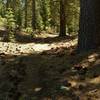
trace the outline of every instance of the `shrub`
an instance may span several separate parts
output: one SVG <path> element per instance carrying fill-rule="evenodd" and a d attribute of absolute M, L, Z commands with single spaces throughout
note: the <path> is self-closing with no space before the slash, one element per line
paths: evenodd
<path fill-rule="evenodd" d="M 8 31 L 8 37 L 9 39 L 7 40 L 14 41 L 15 37 L 14 32 L 16 26 L 15 22 L 16 22 L 14 18 L 14 14 L 11 8 L 8 8 L 6 12 L 5 19 L 6 17 L 6 27 Z"/>
<path fill-rule="evenodd" d="M 33 31 L 31 27 L 27 27 L 24 31 L 25 32 L 31 34 Z"/>

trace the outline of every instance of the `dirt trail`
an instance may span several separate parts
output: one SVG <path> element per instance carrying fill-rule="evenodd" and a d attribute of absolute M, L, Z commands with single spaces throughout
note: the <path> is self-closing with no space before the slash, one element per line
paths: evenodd
<path fill-rule="evenodd" d="M 49 43 L 28 43 L 24 44 L 18 43 L 13 43 L 7 42 L 9 43 L 0 42 L 0 78 L 1 82 L 0 84 L 0 100 L 5 100 L 5 97 L 9 95 L 9 93 L 12 94 L 12 98 L 20 98 L 23 100 L 50 100 L 54 99 L 55 100 L 54 97 L 56 97 L 56 100 L 100 100 L 100 49 L 94 51 L 89 53 L 77 55 L 70 53 L 72 52 L 74 48 L 71 48 L 76 44 L 76 40 L 72 40 L 74 41 L 64 41 Z M 16 100 L 14 99 L 9 99 L 12 100 Z M 2 96 L 4 99 L 1 98 Z"/>
<path fill-rule="evenodd" d="M 77 40 L 76 39 L 74 40 L 70 40 L 69 42 L 65 42 L 51 43 L 41 43 L 43 44 L 39 43 L 28 43 L 24 44 L 18 43 L 4 42 L 0 42 L 0 53 L 2 53 L 14 55 L 27 54 L 34 53 L 38 53 L 42 52 L 46 50 L 50 50 L 51 48 L 55 48 L 54 49 L 58 47 L 64 47 L 69 48 L 67 47 L 74 46 L 75 45 Z"/>

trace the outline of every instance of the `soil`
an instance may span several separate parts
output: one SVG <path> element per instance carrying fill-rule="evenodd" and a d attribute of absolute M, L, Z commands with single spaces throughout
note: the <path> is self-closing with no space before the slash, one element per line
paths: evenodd
<path fill-rule="evenodd" d="M 51 38 L 45 39 L 40 39 L 39 41 L 28 43 L 23 43 L 19 42 L 15 43 L 5 42 L 0 42 L 0 81 L 1 79 L 0 86 L 0 100 L 100 100 L 100 48 L 81 54 L 76 54 L 74 51 L 76 47 L 77 39 L 69 39 L 66 37 L 64 38 L 56 38 L 56 41 L 51 41 L 50 43 Z"/>

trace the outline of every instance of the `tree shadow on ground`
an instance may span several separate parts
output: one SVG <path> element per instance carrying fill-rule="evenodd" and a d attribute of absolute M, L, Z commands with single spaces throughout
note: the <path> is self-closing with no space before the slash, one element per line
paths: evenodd
<path fill-rule="evenodd" d="M 74 36 L 67 36 L 63 37 L 53 36 L 53 33 L 52 36 L 54 37 L 49 37 L 49 36 L 45 38 L 41 37 L 33 37 L 30 35 L 25 35 L 17 33 L 15 37 L 16 37 L 16 41 L 22 43 L 33 43 L 31 42 L 40 43 L 54 43 L 63 41 L 67 41 L 75 39 L 77 36 L 76 35 Z M 45 32 L 45 34 L 46 34 L 46 33 Z"/>
<path fill-rule="evenodd" d="M 26 97 L 32 97 L 36 95 L 38 96 L 36 97 L 45 96 L 49 96 L 54 95 L 53 91 L 58 90 L 56 89 L 60 90 L 60 85 L 61 87 L 62 82 L 60 82 L 60 80 L 62 77 L 62 75 L 63 71 L 67 69 L 67 70 L 71 68 L 71 65 L 66 61 L 66 57 L 64 57 L 64 55 L 61 57 L 54 55 L 53 56 L 40 54 L 21 55 L 20 56 L 12 55 L 8 55 L 2 54 L 0 55 L 3 62 L 1 65 L 0 72 L 1 72 L 0 77 L 0 78 L 2 81 L 0 85 L 1 88 L 0 91 L 1 96 L 0 97 L 3 97 L 3 95 L 5 95 L 4 98 L 7 94 L 6 93 L 10 94 L 8 93 L 12 94 L 12 96 L 13 100 L 18 100 L 14 98 L 18 98 L 18 94 L 20 97 L 21 93 L 23 96 L 26 95 Z M 42 92 L 36 92 L 38 91 L 34 90 L 38 88 L 42 88 Z M 38 98 L 37 100 L 39 100 Z M 62 58 L 64 59 L 61 59 Z"/>
<path fill-rule="evenodd" d="M 75 53 L 77 54 L 75 54 L 72 52 L 73 59 L 77 59 L 78 60 L 73 60 L 72 63 L 74 63 L 79 66 L 76 67 L 81 66 L 82 66 L 81 64 L 84 63 L 83 66 L 83 67 L 85 67 L 85 63 L 86 64 L 88 64 L 86 66 L 89 67 L 87 66 L 92 66 L 90 67 L 97 65 L 99 65 L 100 63 L 100 48 L 96 48 L 98 49 L 89 50 L 91 51 L 84 52 L 80 54 Z"/>
<path fill-rule="evenodd" d="M 81 95 L 76 93 L 78 91 L 82 92 L 81 89 L 85 86 L 80 86 L 77 91 L 76 86 L 74 87 L 71 86 L 68 81 L 69 79 L 70 81 L 71 77 L 81 76 L 81 73 L 86 79 L 89 76 L 84 73 L 82 74 L 80 69 L 79 71 L 73 72 L 72 68 L 77 64 L 81 62 L 88 57 L 85 55 L 84 57 L 79 55 L 71 55 L 70 49 L 69 52 L 65 52 L 64 54 L 58 55 L 63 52 L 61 50 L 60 52 L 55 54 L 54 51 L 53 52 L 51 48 L 51 52 L 53 53 L 48 54 L 44 53 L 38 54 L 20 55 L 21 56 L 11 55 L 6 55 L 4 54 L 0 55 L 0 59 L 2 59 L 2 61 L 0 69 L 0 81 L 1 79 L 0 88 L 0 97 L 4 97 L 4 98 L 10 95 L 10 98 L 14 98 L 9 100 L 18 100 L 17 97 L 18 99 L 21 95 L 23 98 L 27 98 L 27 100 L 34 97 L 39 98 L 34 100 L 42 100 L 42 97 L 46 97 L 55 98 L 55 96 L 59 96 L 61 95 L 65 96 L 65 99 L 61 99 L 64 100 L 66 100 L 66 98 L 69 98 L 72 100 L 75 100 Z M 89 68 L 88 71 L 90 75 L 91 76 L 91 71 L 100 72 L 99 63 L 93 67 Z M 87 86 L 92 88 L 92 86 L 94 90 L 98 88 L 99 85 L 97 86 L 94 84 Z M 80 81 L 82 82 L 83 83 L 87 82 L 84 80 L 80 80 L 78 77 L 77 82 L 78 80 L 77 85 Z M 62 86 L 68 87 L 64 90 L 62 90 L 61 87 Z M 99 75 L 94 76 L 96 77 L 100 76 L 100 73 L 97 74 Z M 93 79 L 94 77 L 90 77 L 90 79 Z M 75 97 L 76 95 L 76 99 L 74 97 L 73 99 L 73 95 Z M 98 57 L 95 61 L 95 63 L 97 59 L 99 59 Z M 83 92 L 87 92 L 87 90 Z M 62 48 L 65 49 L 66 51 L 66 48 Z M 91 54 L 86 54 L 88 55 L 92 54 L 90 53 Z M 70 55 L 67 54 L 70 53 Z M 4 100 L 6 99 L 1 99 Z"/>
<path fill-rule="evenodd" d="M 25 97 L 32 97 L 35 93 L 35 95 L 37 94 L 35 90 L 35 88 L 39 88 L 39 87 L 43 88 L 43 92 L 37 95 L 39 96 L 45 94 L 46 91 L 46 95 L 51 95 L 53 91 L 54 90 L 55 90 L 57 83 L 59 87 L 59 85 L 58 81 L 61 77 L 61 76 L 58 70 L 63 69 L 61 68 L 66 67 L 61 63 L 67 63 L 62 60 L 59 61 L 59 63 L 56 63 L 56 60 L 60 58 L 52 57 L 54 58 L 50 57 L 46 56 L 46 57 L 36 54 L 37 55 L 33 54 L 35 55 L 19 56 L 3 55 L 2 58 L 5 61 L 2 63 L 2 67 L 0 68 L 1 74 L 0 73 L 0 78 L 2 81 L 0 85 L 1 89 L 0 90 L 0 97 L 4 97 L 2 96 L 5 95 L 4 98 L 7 94 L 5 93 L 8 93 L 8 95 L 12 95 L 13 100 L 18 100 L 14 98 L 18 98 L 18 95 L 23 94 L 24 96 L 24 94 L 28 95 Z"/>

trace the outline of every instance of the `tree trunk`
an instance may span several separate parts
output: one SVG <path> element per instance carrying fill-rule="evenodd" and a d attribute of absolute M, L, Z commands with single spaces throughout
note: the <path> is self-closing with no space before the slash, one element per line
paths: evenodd
<path fill-rule="evenodd" d="M 65 7 L 66 9 L 65 5 L 66 7 L 65 2 L 67 0 L 60 0 L 60 32 L 59 36 L 63 36 L 61 37 L 66 36 L 66 15 L 65 10 L 66 12 Z"/>
<path fill-rule="evenodd" d="M 97 41 L 96 43 L 95 40 L 97 38 L 98 38 L 97 35 L 98 34 L 100 34 L 100 26 L 99 28 L 100 24 L 100 13 L 99 16 L 96 17 L 96 14 L 100 12 L 100 11 L 98 11 L 95 13 L 96 4 L 95 0 L 81 0 L 80 3 L 80 8 L 81 6 L 80 13 L 80 23 L 79 28 L 78 43 L 78 52 L 81 52 L 89 50 L 97 47 L 97 43 L 98 41 L 100 44 L 100 40 L 97 39 Z"/>
<path fill-rule="evenodd" d="M 7 10 L 10 6 L 10 0 L 7 0 L 6 3 L 6 8 Z"/>
<path fill-rule="evenodd" d="M 25 28 L 27 28 L 27 2 L 28 4 L 27 0 L 25 0 Z"/>
<path fill-rule="evenodd" d="M 36 9 L 36 4 L 35 0 L 32 0 L 32 26 L 33 30 L 36 29 L 36 11 L 35 13 Z"/>
<path fill-rule="evenodd" d="M 96 22 L 95 29 L 96 27 L 95 31 L 96 30 L 94 38 L 95 38 L 95 42 L 94 40 L 96 46 L 100 46 L 100 0 L 94 0 L 95 2 L 95 24 Z"/>

